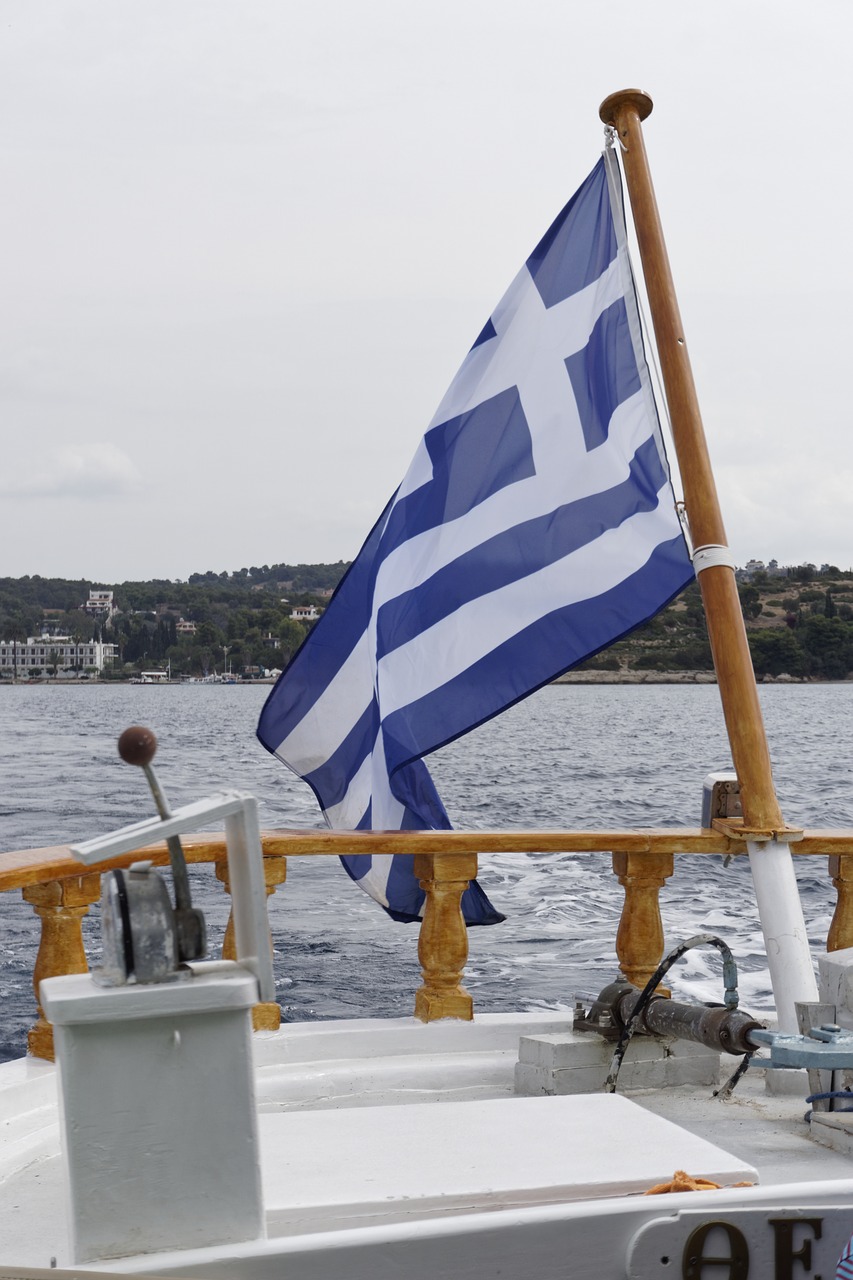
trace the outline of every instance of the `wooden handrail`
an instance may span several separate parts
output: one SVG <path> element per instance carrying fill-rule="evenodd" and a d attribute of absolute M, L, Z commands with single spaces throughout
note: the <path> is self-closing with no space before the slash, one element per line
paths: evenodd
<path fill-rule="evenodd" d="M 746 846 L 731 822 L 726 830 L 695 828 L 588 831 L 496 831 L 348 832 L 323 829 L 265 831 L 262 836 L 267 893 L 286 880 L 287 856 L 334 856 L 344 853 L 408 853 L 416 855 L 416 870 L 428 898 L 418 945 L 424 981 L 415 998 L 415 1015 L 427 1022 L 441 1017 L 472 1018 L 474 1005 L 462 984 L 468 941 L 459 903 L 467 883 L 476 873 L 477 853 L 598 853 L 612 855 L 613 870 L 626 892 L 615 946 L 620 969 L 641 987 L 659 964 L 664 946 L 659 894 L 673 869 L 673 854 L 743 854 Z M 97 873 L 84 868 L 65 845 L 0 853 L 0 892 L 19 889 L 41 919 L 41 942 L 34 976 L 37 1004 L 39 979 L 85 969 L 81 924 L 89 905 L 98 899 L 100 872 L 144 858 L 163 866 L 170 862 L 166 843 L 138 850 L 99 865 Z M 828 951 L 853 944 L 853 829 L 805 831 L 791 846 L 795 854 L 829 856 L 829 872 L 837 891 L 836 908 L 827 941 Z M 188 863 L 213 863 L 227 888 L 226 844 L 223 833 L 186 835 L 182 841 Z M 39 1019 L 29 1034 L 29 1051 L 41 1057 L 53 1057 L 52 1028 L 39 1009 Z M 280 1024 L 280 1008 L 273 1003 L 255 1007 L 255 1028 L 273 1030 Z"/>
<path fill-rule="evenodd" d="M 528 830 L 346 832 L 323 829 L 267 830 L 261 834 L 264 857 L 291 856 L 338 856 L 343 853 L 536 853 L 717 854 L 743 854 L 743 841 L 731 839 L 721 832 L 704 828 L 658 828 L 629 830 L 576 831 Z M 0 892 L 81 875 L 84 870 L 66 845 L 0 852 Z M 807 830 L 790 848 L 795 855 L 840 855 L 853 853 L 853 828 Z M 225 854 L 224 834 L 202 833 L 181 837 L 188 863 L 220 862 Z M 99 872 L 126 865 L 143 857 L 159 865 L 168 865 L 167 845 L 159 844 L 99 864 Z"/>

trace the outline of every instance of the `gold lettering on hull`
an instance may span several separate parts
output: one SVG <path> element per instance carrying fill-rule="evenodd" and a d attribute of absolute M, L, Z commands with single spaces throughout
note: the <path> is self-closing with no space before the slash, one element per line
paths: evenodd
<path fill-rule="evenodd" d="M 691 1233 L 685 1245 L 682 1262 L 682 1275 L 685 1280 L 748 1280 L 749 1266 L 749 1251 L 745 1237 L 737 1227 L 720 1220 L 702 1224 Z M 728 1245 L 728 1254 L 704 1254 L 709 1235 L 716 1232 L 726 1234 Z M 727 1274 L 718 1268 L 728 1267 Z"/>
<path fill-rule="evenodd" d="M 682 1280 L 750 1280 L 750 1251 L 745 1235 L 735 1226 L 723 1220 L 712 1220 L 697 1227 L 687 1239 L 682 1256 Z M 822 1276 L 812 1273 L 813 1243 L 822 1238 L 823 1218 L 785 1217 L 766 1219 L 773 1233 L 773 1280 L 825 1280 Z M 762 1266 L 761 1273 L 767 1275 L 766 1267 Z"/>

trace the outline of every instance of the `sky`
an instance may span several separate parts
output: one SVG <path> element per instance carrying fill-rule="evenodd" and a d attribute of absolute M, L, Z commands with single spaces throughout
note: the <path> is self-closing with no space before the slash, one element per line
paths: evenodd
<path fill-rule="evenodd" d="M 846 146 L 853 12 L 850 0 L 721 0 L 703 5 L 671 0 L 434 0 L 28 0 L 0 0 L 0 441 L 0 576 L 38 574 L 112 583 L 270 564 L 350 560 L 393 492 L 457 367 L 524 259 L 596 161 L 603 144 L 599 102 L 625 86 L 647 89 L 656 105 L 644 131 L 733 557 L 853 566 L 853 414 L 850 397 L 853 273 Z"/>

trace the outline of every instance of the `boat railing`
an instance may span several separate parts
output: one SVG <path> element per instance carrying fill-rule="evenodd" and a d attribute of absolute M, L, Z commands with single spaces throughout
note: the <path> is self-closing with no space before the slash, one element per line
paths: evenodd
<path fill-rule="evenodd" d="M 674 870 L 675 854 L 745 855 L 747 846 L 734 821 L 716 822 L 714 828 L 684 828 L 626 831 L 488 831 L 354 832 L 322 830 L 276 830 L 261 833 L 267 895 L 286 882 L 288 857 L 407 853 L 415 856 L 415 870 L 427 897 L 417 947 L 423 982 L 415 994 L 414 1015 L 425 1022 L 445 1018 L 472 1019 L 474 1002 L 462 984 L 469 942 L 459 903 L 468 884 L 477 875 L 478 856 L 499 853 L 573 853 L 608 854 L 625 896 L 615 944 L 621 972 L 635 985 L 643 986 L 658 966 L 665 948 L 659 894 Z M 169 855 L 165 842 L 102 864 L 98 873 L 84 869 L 65 845 L 0 853 L 0 891 L 19 891 L 42 922 L 33 978 L 39 1017 L 28 1033 L 28 1052 L 35 1057 L 53 1060 L 53 1031 L 38 1001 L 39 984 L 44 978 L 89 970 L 81 925 L 89 907 L 100 899 L 100 872 L 129 865 L 142 858 L 167 866 Z M 796 856 L 825 856 L 836 893 L 835 908 L 825 947 L 830 951 L 853 946 L 853 829 L 798 832 L 790 847 Z M 222 834 L 198 834 L 182 839 L 187 862 L 212 864 L 226 892 L 230 892 L 225 841 Z M 256 1005 L 252 1019 L 256 1030 L 276 1030 L 282 1016 L 277 1002 Z M 233 922 L 229 917 L 222 948 L 223 958 L 235 958 Z"/>

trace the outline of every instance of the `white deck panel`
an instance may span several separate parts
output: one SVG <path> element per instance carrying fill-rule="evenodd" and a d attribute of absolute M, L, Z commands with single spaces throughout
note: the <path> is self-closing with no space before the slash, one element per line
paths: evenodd
<path fill-rule="evenodd" d="M 489 1209 L 591 1199 L 642 1192 L 680 1169 L 725 1184 L 758 1180 L 753 1166 L 618 1095 L 589 1095 L 581 1097 L 519 1098 L 444 1104 L 418 1103 L 404 1109 L 389 1107 L 263 1115 L 261 1140 L 265 1202 L 270 1235 L 341 1229 L 369 1221 L 389 1222 Z"/>

